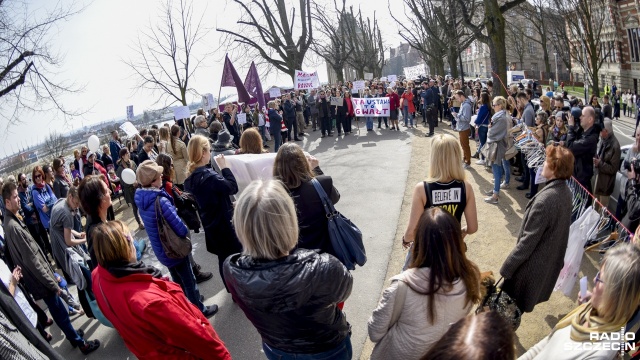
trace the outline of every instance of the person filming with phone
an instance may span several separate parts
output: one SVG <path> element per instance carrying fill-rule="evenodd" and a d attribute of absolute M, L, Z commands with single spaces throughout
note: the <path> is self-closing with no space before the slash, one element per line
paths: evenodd
<path fill-rule="evenodd" d="M 568 116 L 568 130 L 566 146 L 573 154 L 575 158 L 573 177 L 592 194 L 591 179 L 594 173 L 594 161 L 593 159 L 597 152 L 597 150 L 600 127 L 594 124 L 596 116 L 594 108 L 590 106 L 583 107 L 580 119 L 576 119 L 571 115 Z M 587 206 L 592 203 L 589 199 Z"/>
<path fill-rule="evenodd" d="M 600 132 L 600 140 L 597 148 L 597 152 L 593 159 L 593 164 L 595 168 L 596 174 L 594 193 L 604 208 L 608 205 L 610 196 L 614 190 L 617 170 L 620 168 L 621 154 L 620 145 L 613 131 L 612 120 L 607 117 L 604 121 L 604 127 Z"/>

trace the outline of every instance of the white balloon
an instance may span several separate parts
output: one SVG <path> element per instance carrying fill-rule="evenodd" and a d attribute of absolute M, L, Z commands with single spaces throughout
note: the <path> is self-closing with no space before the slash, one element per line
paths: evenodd
<path fill-rule="evenodd" d="M 135 172 L 131 169 L 127 168 L 122 171 L 121 178 L 126 184 L 132 185 L 136 180 L 136 176 Z"/>
<path fill-rule="evenodd" d="M 88 147 L 91 152 L 97 152 L 100 146 L 100 141 L 98 137 L 99 136 L 93 135 L 88 138 Z"/>

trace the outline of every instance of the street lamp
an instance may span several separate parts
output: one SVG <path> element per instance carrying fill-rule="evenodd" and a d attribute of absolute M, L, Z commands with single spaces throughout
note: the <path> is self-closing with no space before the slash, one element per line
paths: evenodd
<path fill-rule="evenodd" d="M 556 69 L 556 83 L 560 84 L 559 83 L 558 76 L 558 67 L 557 56 L 557 52 L 554 52 L 555 61 Z"/>

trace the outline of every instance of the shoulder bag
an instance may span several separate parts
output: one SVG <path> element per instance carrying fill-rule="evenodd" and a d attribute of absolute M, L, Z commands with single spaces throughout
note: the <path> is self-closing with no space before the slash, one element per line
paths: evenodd
<path fill-rule="evenodd" d="M 314 186 L 323 204 L 328 221 L 329 237 L 336 257 L 350 270 L 354 270 L 356 265 L 363 266 L 367 260 L 361 232 L 350 220 L 337 211 L 321 185 L 315 178 L 310 181 Z"/>
<path fill-rule="evenodd" d="M 155 206 L 157 218 L 158 233 L 163 250 L 168 258 L 177 259 L 183 259 L 190 254 L 192 247 L 191 241 L 188 236 L 183 238 L 178 236 L 173 230 L 164 217 L 163 217 L 160 204 L 160 197 L 156 198 Z"/>
<path fill-rule="evenodd" d="M 505 321 L 511 325 L 514 331 L 519 327 L 521 320 L 522 312 L 517 306 L 514 299 L 501 289 L 499 285 L 504 278 L 500 278 L 496 283 L 492 277 L 489 279 L 484 279 L 483 284 L 486 288 L 486 294 L 481 303 L 476 310 L 476 314 L 484 312 L 493 311 L 499 314 Z"/>

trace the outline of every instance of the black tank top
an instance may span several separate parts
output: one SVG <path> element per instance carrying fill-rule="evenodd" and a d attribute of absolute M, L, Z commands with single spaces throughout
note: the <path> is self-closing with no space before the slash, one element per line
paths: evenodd
<path fill-rule="evenodd" d="M 427 199 L 427 201 L 424 207 L 425 210 L 432 207 L 440 207 L 442 208 L 451 214 L 460 222 L 466 206 L 466 187 L 464 181 L 454 180 L 445 184 L 437 182 L 429 183 L 423 182 Z"/>

